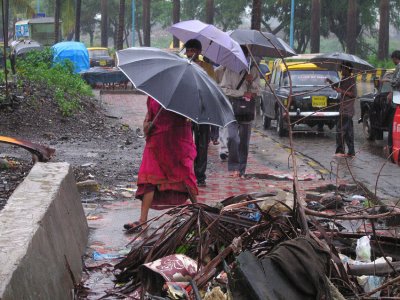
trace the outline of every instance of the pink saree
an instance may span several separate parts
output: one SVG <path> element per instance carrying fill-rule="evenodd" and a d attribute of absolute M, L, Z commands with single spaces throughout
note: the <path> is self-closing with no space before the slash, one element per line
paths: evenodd
<path fill-rule="evenodd" d="M 144 149 L 142 161 L 138 175 L 138 187 L 135 198 L 143 199 L 143 195 L 151 191 L 155 191 L 151 208 L 156 209 L 164 209 L 185 203 L 189 197 L 189 193 L 196 196 L 198 193 L 193 165 L 196 156 L 196 152 L 191 129 L 191 121 L 175 113 L 162 109 L 160 105 L 149 96 L 147 100 L 148 115 L 149 119 L 153 120 L 160 109 L 162 110 L 154 122 L 150 135 L 146 139 L 146 144 Z"/>

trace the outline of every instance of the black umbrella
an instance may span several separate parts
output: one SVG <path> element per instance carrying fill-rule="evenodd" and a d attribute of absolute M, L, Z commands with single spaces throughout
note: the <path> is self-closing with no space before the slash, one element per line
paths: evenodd
<path fill-rule="evenodd" d="M 310 62 L 314 63 L 321 67 L 329 69 L 334 69 L 338 70 L 343 62 L 347 62 L 352 64 L 354 71 L 365 71 L 375 69 L 371 64 L 355 55 L 345 53 L 337 52 L 332 53 L 322 54 L 311 59 Z"/>
<path fill-rule="evenodd" d="M 118 67 L 134 85 L 139 90 L 154 98 L 161 106 L 170 111 L 175 112 L 188 118 L 199 124 L 208 124 L 220 126 L 225 126 L 235 120 L 231 104 L 222 91 L 212 79 L 197 64 L 175 54 L 163 51 L 156 48 L 131 48 L 123 50 L 117 52 L 118 63 Z"/>
<path fill-rule="evenodd" d="M 261 57 L 265 56 L 270 57 L 285 57 L 294 56 L 298 54 L 286 43 L 281 39 L 277 37 L 271 33 L 266 32 L 262 32 L 255 30 L 241 29 L 237 29 L 230 33 L 231 38 L 233 39 L 241 45 L 247 45 L 253 55 Z"/>

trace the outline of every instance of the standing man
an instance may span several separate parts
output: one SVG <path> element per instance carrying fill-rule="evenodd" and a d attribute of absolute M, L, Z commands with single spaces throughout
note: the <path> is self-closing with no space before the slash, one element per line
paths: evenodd
<path fill-rule="evenodd" d="M 193 123 L 193 130 L 197 153 L 196 158 L 194 162 L 194 168 L 198 187 L 206 187 L 206 180 L 207 158 L 208 146 L 210 138 L 210 125 L 204 124 L 199 124 Z M 202 50 L 202 46 L 200 41 L 196 39 L 190 39 L 184 44 L 186 51 L 186 56 L 197 64 L 204 69 L 211 78 L 215 79 L 214 71 L 212 65 L 204 61 L 199 60 L 199 56 Z"/>
<path fill-rule="evenodd" d="M 340 157 L 351 157 L 355 156 L 354 141 L 353 117 L 355 111 L 354 106 L 355 100 L 357 96 L 356 83 L 355 78 L 351 76 L 352 72 L 352 64 L 348 62 L 343 62 L 341 66 L 342 75 L 342 79 L 339 84 L 339 86 L 333 85 L 332 84 L 332 88 L 341 94 L 342 98 L 340 104 L 340 113 L 336 128 L 337 128 L 336 141 L 336 149 L 335 156 Z M 344 144 L 345 142 L 348 148 L 347 155 L 345 152 L 345 148 Z"/>
<path fill-rule="evenodd" d="M 388 96 L 388 104 L 389 108 L 388 117 L 389 121 L 388 132 L 388 149 L 390 154 L 392 153 L 393 149 L 393 135 L 392 137 L 393 129 L 393 121 L 395 113 L 396 107 L 396 106 L 393 102 L 393 92 L 391 92 Z M 391 82 L 391 84 L 393 91 L 400 91 L 400 50 L 396 50 L 392 52 L 391 57 L 393 62 L 396 66 Z"/>
<path fill-rule="evenodd" d="M 229 155 L 228 156 L 228 170 L 232 177 L 244 177 L 246 170 L 252 123 L 255 116 L 255 98 L 260 94 L 260 80 L 259 73 L 255 65 L 250 64 L 249 70 L 236 73 L 228 69 L 224 73 L 221 82 L 221 87 L 225 94 L 230 100 L 234 109 L 236 121 L 227 126 L 228 135 L 227 142 Z M 242 107 L 246 107 L 249 103 L 249 108 L 252 107 L 247 114 L 243 114 L 239 111 Z M 246 57 L 248 58 L 248 51 L 245 46 L 241 46 Z"/>

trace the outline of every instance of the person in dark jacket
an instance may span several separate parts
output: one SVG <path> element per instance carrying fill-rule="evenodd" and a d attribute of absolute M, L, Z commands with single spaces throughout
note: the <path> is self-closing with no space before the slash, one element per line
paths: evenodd
<path fill-rule="evenodd" d="M 355 79 L 352 75 L 353 68 L 351 63 L 347 62 L 343 62 L 341 68 L 342 74 L 342 78 L 339 85 L 332 85 L 333 90 L 334 88 L 339 94 L 340 92 L 342 98 L 340 104 L 340 115 L 337 123 L 336 146 L 335 156 L 341 157 L 345 157 L 347 156 L 351 157 L 355 156 L 354 141 L 354 135 L 353 118 L 355 110 L 354 106 L 355 100 L 357 96 L 356 83 Z M 347 146 L 347 155 L 345 152 L 345 143 Z"/>

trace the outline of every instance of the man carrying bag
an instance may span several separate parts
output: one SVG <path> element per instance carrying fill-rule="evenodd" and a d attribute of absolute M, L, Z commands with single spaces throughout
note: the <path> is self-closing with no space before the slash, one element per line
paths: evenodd
<path fill-rule="evenodd" d="M 225 94 L 231 101 L 235 116 L 236 122 L 230 123 L 227 127 L 228 133 L 228 137 L 227 141 L 229 154 L 228 159 L 228 170 L 233 177 L 244 177 L 246 169 L 252 123 L 255 116 L 255 100 L 260 92 L 260 80 L 259 73 L 255 65 L 250 64 L 249 70 L 236 73 L 228 69 L 224 73 L 220 85 Z M 245 46 L 241 46 L 246 57 L 248 57 L 248 51 Z"/>

